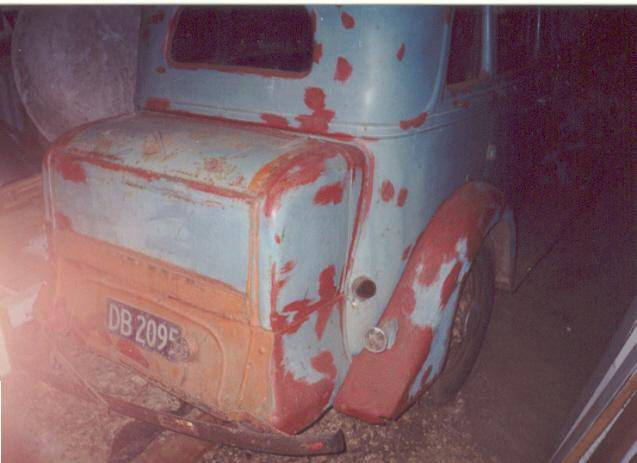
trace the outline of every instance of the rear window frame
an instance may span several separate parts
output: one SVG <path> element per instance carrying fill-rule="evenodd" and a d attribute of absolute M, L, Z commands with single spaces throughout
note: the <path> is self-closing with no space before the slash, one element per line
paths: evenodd
<path fill-rule="evenodd" d="M 259 75 L 265 77 L 277 77 L 289 79 L 302 79 L 308 76 L 312 71 L 316 63 L 313 58 L 310 62 L 310 68 L 304 71 L 290 71 L 247 66 L 228 65 L 204 63 L 185 63 L 174 60 L 171 53 L 172 43 L 178 22 L 181 14 L 187 8 L 195 7 L 200 5 L 185 5 L 178 8 L 170 20 L 164 43 L 163 52 L 165 61 L 171 68 L 195 70 L 200 69 L 208 69 L 226 73 Z M 317 50 L 316 31 L 316 12 L 308 9 L 308 13 L 312 23 L 312 58 L 316 55 Z M 226 5 L 208 5 L 212 8 Z"/>

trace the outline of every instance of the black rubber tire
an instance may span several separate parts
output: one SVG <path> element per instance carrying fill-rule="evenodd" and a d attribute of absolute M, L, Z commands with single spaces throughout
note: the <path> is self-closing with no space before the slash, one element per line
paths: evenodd
<path fill-rule="evenodd" d="M 469 318 L 472 327 L 470 335 L 463 340 L 460 345 L 453 345 L 452 340 L 454 326 L 452 325 L 450 336 L 450 348 L 442 372 L 432 385 L 427 396 L 428 400 L 432 405 L 441 406 L 453 401 L 469 376 L 480 351 L 492 313 L 494 298 L 494 271 L 491 257 L 487 249 L 482 248 L 462 282 L 454 319 L 454 325 L 460 321 L 458 317 L 462 315 L 458 309 L 469 278 L 473 278 L 473 288 L 474 296 L 467 312 L 475 319 Z"/>

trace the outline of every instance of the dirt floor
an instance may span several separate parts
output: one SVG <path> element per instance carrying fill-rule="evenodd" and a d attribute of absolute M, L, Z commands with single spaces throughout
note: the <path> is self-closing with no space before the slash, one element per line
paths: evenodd
<path fill-rule="evenodd" d="M 603 132 L 608 144 L 590 140 L 585 148 L 599 160 L 584 181 L 578 176 L 578 166 L 570 168 L 571 182 L 549 192 L 538 188 L 542 183 L 538 177 L 516 205 L 519 227 L 519 277 L 539 258 L 543 257 L 514 294 L 499 293 L 485 343 L 471 376 L 454 403 L 441 409 L 428 405 L 426 396 L 394 423 L 377 427 L 330 411 L 310 432 L 342 427 L 346 435 L 348 452 L 339 456 L 311 458 L 312 463 L 327 462 L 515 462 L 546 462 L 554 449 L 566 419 L 635 293 L 636 238 L 635 231 L 635 134 L 625 128 L 635 115 L 634 109 L 628 109 L 613 132 Z M 126 419 L 52 389 L 19 370 L 2 382 L 2 441 L 3 462 L 63 462 L 106 461 L 113 436 Z M 102 386 L 126 397 L 137 397 L 154 407 L 176 407 L 171 398 L 150 386 L 140 377 L 120 372 L 119 367 L 102 360 L 84 362 L 89 369 L 100 370 L 104 376 Z M 303 462 L 309 458 L 277 458 L 226 447 L 214 447 L 202 456 L 200 462 Z M 128 379 L 123 383 L 111 380 L 122 375 Z"/>

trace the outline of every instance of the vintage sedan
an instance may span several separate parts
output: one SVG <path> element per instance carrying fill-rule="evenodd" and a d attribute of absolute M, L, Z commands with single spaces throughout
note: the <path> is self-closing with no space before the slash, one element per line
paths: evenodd
<path fill-rule="evenodd" d="M 229 6 L 148 8 L 142 16 L 135 112 L 88 124 L 59 137 L 46 156 L 44 182 L 49 250 L 53 271 L 41 295 L 40 318 L 56 333 L 71 332 L 80 343 L 145 375 L 184 400 L 228 421 L 277 436 L 300 433 L 331 407 L 374 424 L 397 418 L 429 388 L 436 403 L 452 399 L 467 377 L 478 354 L 491 314 L 494 288 L 511 289 L 514 280 L 515 224 L 506 196 L 518 165 L 515 149 L 529 144 L 534 133 L 525 121 L 535 114 L 540 97 L 536 67 L 542 44 L 541 12 L 536 8 L 349 6 Z M 324 441 L 318 440 L 303 451 L 320 453 Z M 259 450 L 278 451 L 264 444 Z"/>

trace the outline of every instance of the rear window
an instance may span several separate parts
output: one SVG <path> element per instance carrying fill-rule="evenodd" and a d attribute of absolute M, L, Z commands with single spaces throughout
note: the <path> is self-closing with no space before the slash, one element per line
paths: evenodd
<path fill-rule="evenodd" d="M 172 35 L 170 54 L 173 62 L 177 64 L 242 67 L 302 73 L 310 70 L 312 64 L 313 36 L 312 20 L 306 8 L 299 6 L 218 6 L 214 7 L 185 7 L 179 11 L 176 25 Z"/>

